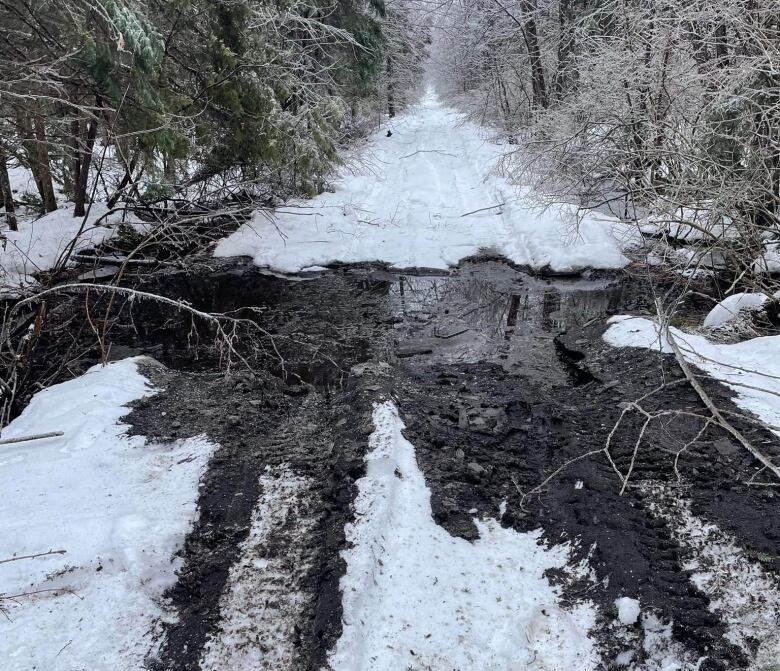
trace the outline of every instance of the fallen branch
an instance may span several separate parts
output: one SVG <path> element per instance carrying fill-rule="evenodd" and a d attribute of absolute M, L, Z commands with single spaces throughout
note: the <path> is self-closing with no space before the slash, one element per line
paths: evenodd
<path fill-rule="evenodd" d="M 20 556 L 8 558 L 9 559 L 0 560 L 0 564 L 12 562 L 27 559 L 34 559 L 40 557 L 53 555 L 58 554 L 65 554 L 67 551 L 63 549 L 61 550 L 51 550 L 44 552 L 27 555 Z"/>
<path fill-rule="evenodd" d="M 399 160 L 415 156 L 415 155 L 425 153 L 434 153 L 451 157 L 458 158 L 456 155 L 445 152 L 442 150 L 418 150 L 411 153 L 400 157 Z"/>
<path fill-rule="evenodd" d="M 506 202 L 503 202 L 498 204 L 482 208 L 465 213 L 460 215 L 459 218 L 461 218 L 477 213 L 488 210 L 493 209 L 504 206 Z"/>
<path fill-rule="evenodd" d="M 60 437 L 64 435 L 65 432 L 59 431 L 58 431 L 44 433 L 3 439 L 0 439 L 0 445 L 19 443 L 55 437 Z"/>
<path fill-rule="evenodd" d="M 668 320 L 663 318 L 661 306 L 657 304 L 657 309 L 660 321 L 662 335 L 669 344 L 684 375 L 712 415 L 714 421 L 729 433 L 752 455 L 766 468 L 770 471 L 780 480 L 780 468 L 771 462 L 769 458 L 757 448 L 737 429 L 726 419 L 705 390 L 691 370 L 690 366 L 669 327 Z"/>
<path fill-rule="evenodd" d="M 465 328 L 455 332 L 448 334 L 439 334 L 435 328 L 434 329 L 433 336 L 440 339 L 448 339 L 453 338 L 464 333 L 470 330 L 470 328 Z"/>

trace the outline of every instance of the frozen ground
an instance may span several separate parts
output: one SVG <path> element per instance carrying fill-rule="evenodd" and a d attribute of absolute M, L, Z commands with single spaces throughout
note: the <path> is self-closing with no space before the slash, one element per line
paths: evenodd
<path fill-rule="evenodd" d="M 181 545 L 195 515 L 198 483 L 215 446 L 200 437 L 164 444 L 150 444 L 140 437 L 128 437 L 119 419 L 128 412 L 126 404 L 153 392 L 138 368 L 142 358 L 92 368 L 87 374 L 39 392 L 24 412 L 3 431 L 2 439 L 58 431 L 64 436 L 0 446 L 0 606 L 5 613 L 0 634 L 0 665 L 5 671 L 58 670 L 112 671 L 142 669 L 145 657 L 155 646 L 155 628 L 160 620 L 171 617 L 161 599 L 164 589 L 174 582 L 177 563 L 172 554 Z M 20 558 L 52 550 L 63 552 L 27 559 Z"/>
<path fill-rule="evenodd" d="M 352 170 L 343 169 L 333 192 L 280 208 L 273 219 L 261 212 L 216 247 L 216 256 L 251 256 L 258 265 L 289 273 L 334 262 L 384 261 L 394 267 L 445 269 L 482 249 L 502 254 L 517 264 L 563 272 L 588 267 L 610 269 L 623 267 L 628 261 L 620 252 L 631 236 L 625 226 L 603 215 L 586 214 L 579 224 L 573 209 L 555 207 L 544 211 L 529 205 L 516 187 L 497 175 L 497 164 L 506 148 L 487 141 L 484 130 L 464 120 L 457 112 L 443 105 L 431 90 L 417 107 L 376 133 Z"/>

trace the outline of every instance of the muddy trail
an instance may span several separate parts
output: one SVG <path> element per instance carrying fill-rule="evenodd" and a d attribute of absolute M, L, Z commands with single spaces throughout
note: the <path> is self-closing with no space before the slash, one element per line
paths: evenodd
<path fill-rule="evenodd" d="M 474 518 L 498 518 L 503 526 L 522 531 L 542 528 L 546 543 L 574 542 L 576 558 L 587 561 L 592 570 L 588 578 L 552 574 L 570 604 L 588 598 L 599 607 L 596 635 L 605 669 L 625 646 L 634 647 L 637 661 L 646 653 L 639 630 L 616 634 L 614 599 L 629 594 L 673 624 L 671 640 L 702 661 L 701 670 L 745 668 L 750 660 L 686 569 L 691 552 L 658 508 L 659 487 L 695 515 L 733 535 L 747 555 L 761 557 L 765 569 L 775 575 L 780 571 L 780 521 L 773 492 L 740 485 L 753 471 L 753 460 L 723 433 L 680 413 L 650 427 L 636 456 L 632 484 L 621 497 L 619 479 L 600 451 L 625 405 L 663 386 L 645 402 L 647 408 L 692 411 L 703 406 L 669 357 L 643 350 L 611 348 L 601 339 L 609 314 L 650 314 L 647 280 L 625 274 L 590 273 L 576 278 L 537 278 L 499 261 L 474 260 L 447 275 L 399 274 L 377 267 L 344 267 L 306 277 L 276 277 L 243 262 L 219 261 L 153 276 L 138 287 L 189 302 L 199 310 L 226 313 L 258 322 L 269 335 L 241 343 L 243 356 L 256 355 L 252 372 L 238 364 L 225 374 L 225 349 L 210 347 L 207 333 L 154 305 L 133 306 L 133 327 L 114 332 L 114 356 L 148 353 L 167 367 L 147 370 L 159 393 L 138 403 L 126 419 L 135 433 L 166 441 L 204 434 L 219 445 L 200 486 L 199 517 L 182 550 L 183 567 L 168 597 L 177 617 L 166 624 L 148 668 L 171 670 L 242 668 L 239 661 L 253 660 L 253 669 L 322 669 L 344 626 L 339 582 L 344 573 L 345 526 L 352 520 L 357 480 L 363 476 L 374 401 L 394 399 L 429 489 L 435 522 L 453 535 L 472 541 L 479 535 Z M 612 458 L 625 473 L 634 451 L 641 421 L 635 416 L 624 423 L 612 442 Z M 706 387 L 723 408 L 734 409 L 727 390 L 714 382 Z M 756 441 L 776 451 L 773 438 L 746 424 L 740 427 Z M 591 451 L 593 456 L 573 462 L 536 491 L 557 468 Z"/>

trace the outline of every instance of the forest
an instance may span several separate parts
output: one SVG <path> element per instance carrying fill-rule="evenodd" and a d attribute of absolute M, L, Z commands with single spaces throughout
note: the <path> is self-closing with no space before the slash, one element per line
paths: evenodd
<path fill-rule="evenodd" d="M 770 0 L 0 0 L 0 670 L 9 671 L 779 671 L 780 662 L 780 3 Z"/>
<path fill-rule="evenodd" d="M 317 194 L 342 145 L 369 123 L 379 106 L 401 105 L 419 69 L 426 36 L 422 28 L 411 24 L 409 11 L 402 3 L 364 2 L 177 2 L 109 2 L 9 2 L 0 7 L 2 138 L 0 173 L 7 224 L 13 229 L 16 206 L 23 205 L 49 213 L 58 207 L 55 189 L 71 200 L 74 216 L 84 216 L 86 204 L 97 198 L 113 205 L 124 198 L 149 203 L 176 196 L 222 199 L 244 192 L 258 198 L 294 193 Z M 35 185 L 20 204 L 10 189 L 8 166 L 22 166 L 32 172 Z"/>
<path fill-rule="evenodd" d="M 717 243 L 724 219 L 740 237 L 740 249 L 730 250 L 749 266 L 761 253 L 761 240 L 773 235 L 778 209 L 778 72 L 780 17 L 771 0 L 719 0 L 712 2 L 490 0 L 267 2 L 6 2 L 0 8 L 2 38 L 0 183 L 8 226 L 13 228 L 18 206 L 49 212 L 58 207 L 55 191 L 65 195 L 79 217 L 91 200 L 155 202 L 168 196 L 221 199 L 238 194 L 264 198 L 320 193 L 342 146 L 377 123 L 378 114 L 402 109 L 417 94 L 426 57 L 446 91 L 476 118 L 501 130 L 518 146 L 504 167 L 516 179 L 540 185 L 545 196 L 590 208 L 605 206 L 626 219 L 654 214 L 658 223 L 692 225 Z M 17 165 L 32 171 L 35 188 L 14 196 L 7 171 Z"/>

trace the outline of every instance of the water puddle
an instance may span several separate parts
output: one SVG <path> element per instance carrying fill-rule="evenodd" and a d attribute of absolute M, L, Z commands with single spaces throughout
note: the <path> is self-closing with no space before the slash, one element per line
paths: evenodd
<path fill-rule="evenodd" d="M 483 360 L 498 363 L 510 372 L 549 379 L 550 383 L 571 383 L 571 375 L 561 363 L 553 341 L 556 335 L 575 326 L 583 326 L 625 309 L 626 302 L 635 299 L 636 292 L 621 278 L 540 278 L 529 275 L 498 262 L 481 262 L 462 266 L 458 272 L 448 276 L 400 276 L 389 286 L 388 301 L 397 322 L 394 326 L 397 333 L 399 357 L 426 356 L 428 361 L 444 363 L 472 363 Z"/>

